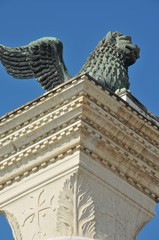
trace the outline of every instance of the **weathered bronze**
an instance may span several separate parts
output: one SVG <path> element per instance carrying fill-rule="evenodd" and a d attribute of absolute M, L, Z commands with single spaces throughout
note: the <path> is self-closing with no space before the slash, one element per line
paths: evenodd
<path fill-rule="evenodd" d="M 71 77 L 67 70 L 63 60 L 63 47 L 62 43 L 59 39 L 55 38 L 42 38 L 38 40 L 33 42 L 32 42 L 27 46 L 15 48 L 10 48 L 0 45 L 0 59 L 3 65 L 6 70 L 12 77 L 20 79 L 26 79 L 35 78 L 43 88 L 43 89 L 47 91 L 52 89 L 62 83 L 70 79 Z M 131 41 L 131 37 L 122 35 L 121 33 L 113 32 L 115 33 L 109 32 L 106 36 L 98 45 L 92 53 L 78 74 L 87 73 L 91 76 L 95 78 L 101 85 L 108 88 L 114 92 L 118 91 L 127 90 L 129 87 L 128 66 L 133 65 L 139 56 L 140 49 L 136 45 L 132 45 Z"/>
<path fill-rule="evenodd" d="M 122 35 L 121 33 L 115 32 L 109 32 L 99 43 L 95 49 L 90 55 L 86 62 L 80 71 L 80 73 L 85 72 L 89 73 L 93 77 L 105 87 L 109 88 L 113 92 L 125 90 L 129 89 L 129 85 L 128 67 L 136 62 L 137 58 L 139 58 L 139 54 L 140 50 L 137 45 L 132 45 L 131 41 L 131 37 Z"/>

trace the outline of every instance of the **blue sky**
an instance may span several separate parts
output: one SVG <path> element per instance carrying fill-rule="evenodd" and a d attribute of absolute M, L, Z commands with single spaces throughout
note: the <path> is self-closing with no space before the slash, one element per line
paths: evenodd
<path fill-rule="evenodd" d="M 94 49 L 100 40 L 105 36 L 108 31 L 117 31 L 132 37 L 133 43 L 138 45 L 141 49 L 140 58 L 134 65 L 129 68 L 130 86 L 131 93 L 143 104 L 148 108 L 148 110 L 159 116 L 159 23 L 159 0 L 134 0 L 132 1 L 126 0 L 49 0 L 0 0 L 0 44 L 10 47 L 14 47 L 23 46 L 41 37 L 57 37 L 63 42 L 64 48 L 64 60 L 69 71 L 73 78 L 79 71 L 89 55 Z M 20 80 L 14 79 L 6 73 L 1 64 L 0 67 L 0 117 L 7 113 L 45 93 L 34 79 L 30 80 Z M 159 239 L 159 207 L 156 208 L 157 216 L 142 231 L 139 235 L 138 240 Z M 9 228 L 3 222 L 2 216 L 0 219 L 0 240 L 10 240 L 14 239 L 9 234 Z"/>

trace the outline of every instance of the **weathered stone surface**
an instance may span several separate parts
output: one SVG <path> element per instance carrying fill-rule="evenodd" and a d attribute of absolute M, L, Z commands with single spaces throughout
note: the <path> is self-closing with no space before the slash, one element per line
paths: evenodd
<path fill-rule="evenodd" d="M 95 239 L 116 239 L 120 240 L 135 239 L 142 227 L 153 218 L 155 205 L 159 200 L 159 139 L 158 128 L 155 124 L 132 108 L 118 96 L 111 93 L 97 84 L 87 74 L 71 80 L 7 115 L 0 119 L 0 211 L 8 220 L 13 230 L 15 239 L 22 240 L 34 239 L 48 240 L 62 236 L 67 237 L 77 237 Z"/>

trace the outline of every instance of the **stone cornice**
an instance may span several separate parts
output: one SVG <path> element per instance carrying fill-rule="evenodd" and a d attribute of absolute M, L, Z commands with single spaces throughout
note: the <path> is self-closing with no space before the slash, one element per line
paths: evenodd
<path fill-rule="evenodd" d="M 153 199 L 157 202 L 159 201 L 159 132 L 157 126 L 145 118 L 130 107 L 121 99 L 107 90 L 102 88 L 87 75 L 83 75 L 73 79 L 40 97 L 34 101 L 5 116 L 0 119 L 0 189 L 2 190 L 6 187 L 17 182 L 26 177 L 45 168 L 71 154 L 77 151 L 81 151 L 100 163 L 104 167 L 109 169 L 139 190 Z"/>
<path fill-rule="evenodd" d="M 102 110 L 102 108 L 95 108 L 89 105 L 85 104 L 86 108 L 87 106 L 85 117 L 85 121 L 89 123 L 93 128 L 99 131 L 100 131 L 110 138 L 110 139 L 113 138 L 113 141 L 117 144 L 119 148 L 121 148 L 125 150 L 125 152 L 129 152 L 144 161 L 149 165 L 154 167 L 154 169 L 158 169 L 159 168 L 158 157 L 158 148 L 154 146 L 142 137 L 127 126 L 123 124 L 114 117 L 112 116 L 107 112 Z M 95 116 L 97 121 L 93 122 L 91 121 L 90 116 Z M 146 154 L 148 154 L 149 159 L 146 158 Z M 132 141 L 133 143 L 134 146 L 132 146 Z M 98 117 L 100 114 L 100 118 Z M 102 130 L 101 128 L 102 125 Z M 149 151 L 146 150 L 148 149 Z"/>
<path fill-rule="evenodd" d="M 99 84 L 96 80 L 87 73 L 85 73 L 77 76 L 76 76 L 70 80 L 65 83 L 64 83 L 50 91 L 35 99 L 16 109 L 6 114 L 0 118 L 0 126 L 4 124 L 7 121 L 12 120 L 18 116 L 28 111 L 26 110 L 30 110 L 29 111 L 36 106 L 37 106 L 42 103 L 49 100 L 54 96 L 54 97 L 62 91 L 62 90 L 67 89 L 70 87 L 70 83 L 72 87 L 73 86 L 77 84 L 77 82 L 81 81 L 83 78 L 87 79 L 97 86 L 111 96 L 116 100 L 120 102 L 123 102 L 126 107 L 134 113 L 135 111 L 135 115 L 138 115 L 140 119 L 144 119 L 145 122 L 149 122 L 148 124 L 152 126 L 154 126 L 154 128 L 158 130 L 159 129 L 157 125 L 153 121 L 153 117 L 150 121 L 150 119 L 146 119 L 146 117 L 142 115 L 131 106 L 125 101 L 120 97 L 112 92 L 108 89 L 101 86 Z M 61 102 L 60 100 L 59 103 Z"/>

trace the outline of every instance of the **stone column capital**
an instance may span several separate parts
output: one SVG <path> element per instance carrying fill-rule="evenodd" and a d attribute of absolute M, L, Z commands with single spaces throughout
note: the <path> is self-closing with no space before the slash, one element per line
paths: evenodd
<path fill-rule="evenodd" d="M 83 240 L 92 239 L 111 240 L 116 239 L 121 240 L 136 239 L 138 233 L 144 225 L 152 219 L 155 214 L 154 209 L 159 199 L 159 165 L 158 161 L 159 147 L 158 126 L 152 121 L 151 117 L 147 118 L 116 95 L 94 82 L 92 78 L 84 74 L 65 83 L 29 103 L 6 115 L 0 119 L 0 210 L 6 217 L 12 228 L 15 240 L 60 240 L 64 239 Z"/>

